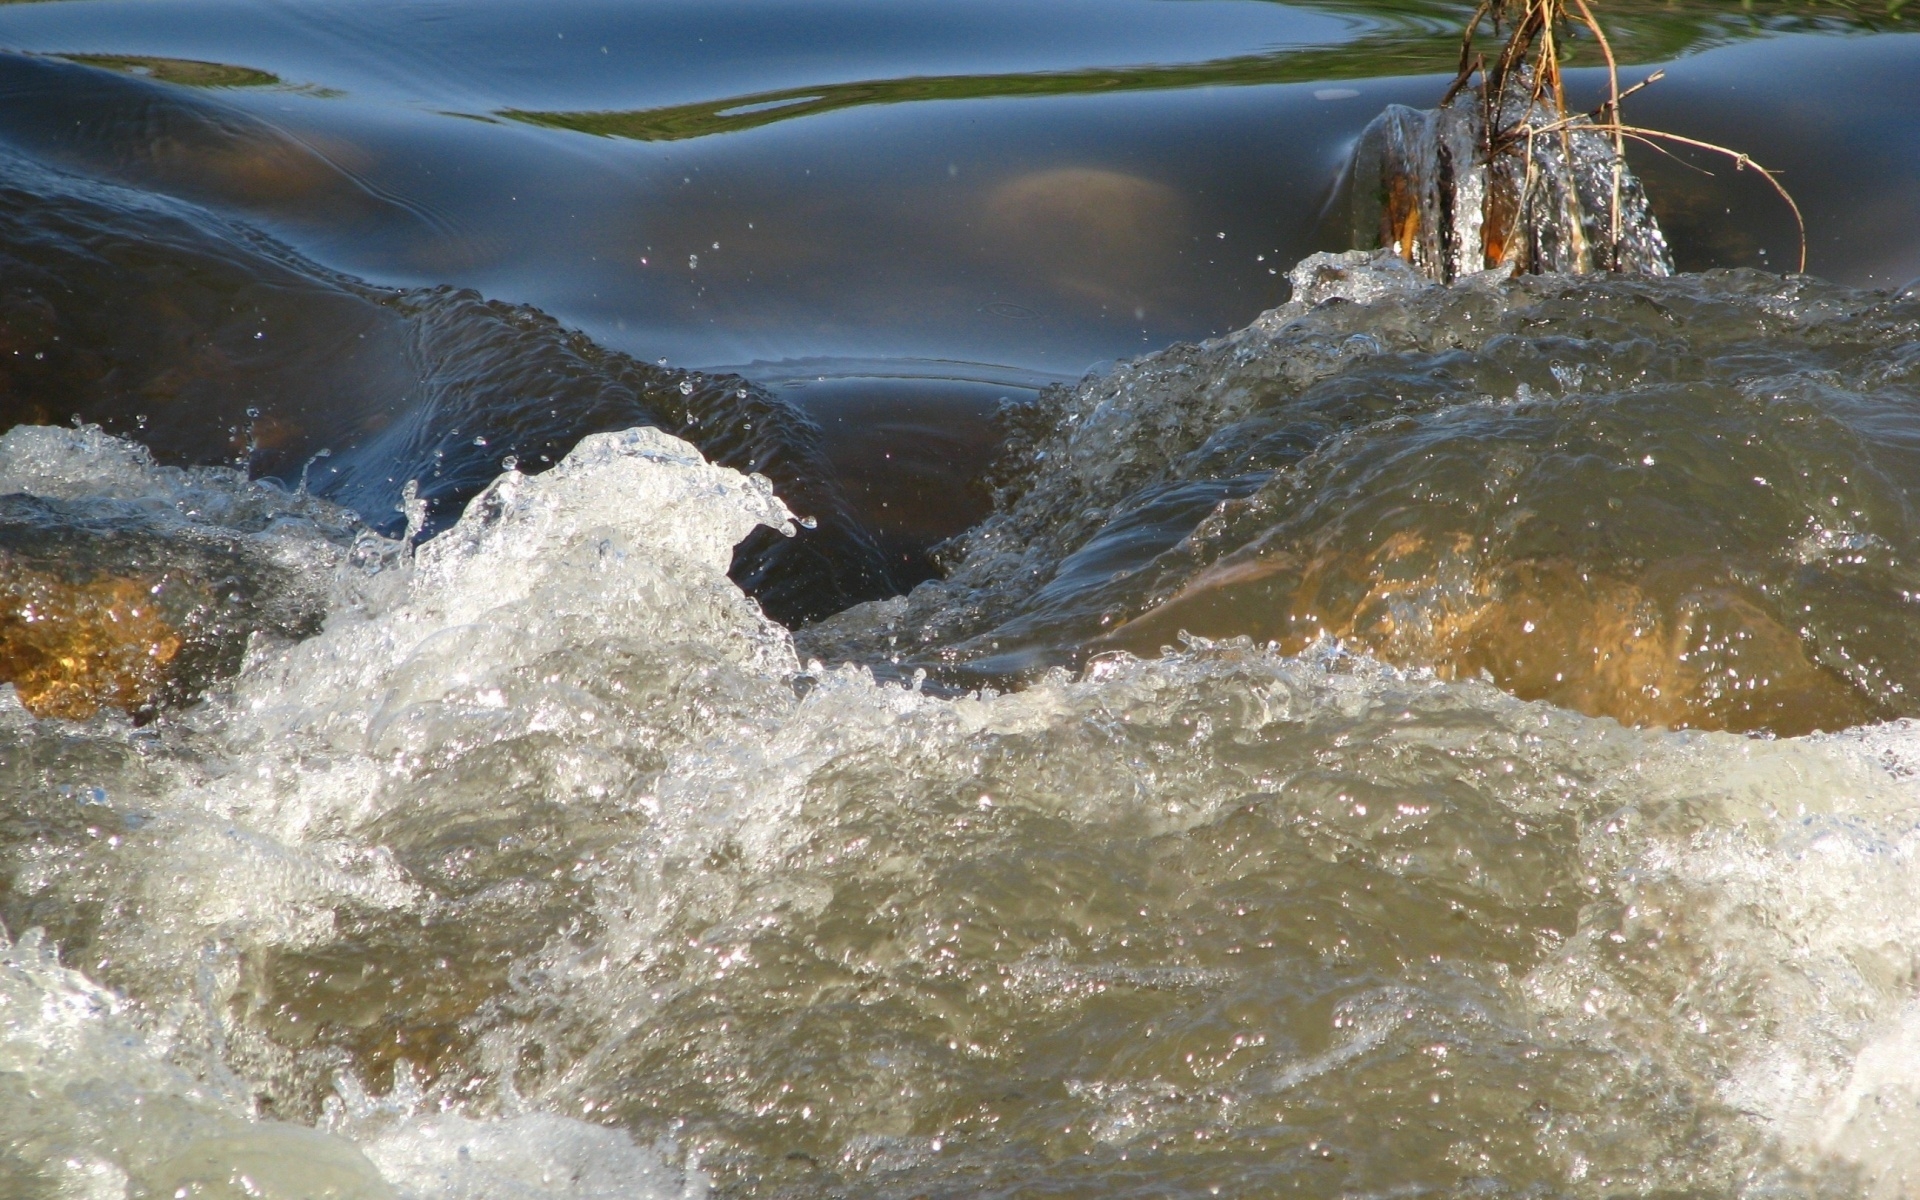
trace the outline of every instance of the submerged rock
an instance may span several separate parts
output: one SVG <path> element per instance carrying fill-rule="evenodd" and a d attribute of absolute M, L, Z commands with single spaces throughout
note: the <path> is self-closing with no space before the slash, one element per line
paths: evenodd
<path fill-rule="evenodd" d="M 162 707 L 190 702 L 239 668 L 251 644 L 306 637 L 318 629 L 329 580 L 362 529 L 345 512 L 308 497 L 249 482 L 236 470 L 159 467 L 144 449 L 92 430 L 21 425 L 0 437 L 0 684 L 12 684 L 21 704 L 35 716 L 84 720 L 107 708 L 146 718 Z"/>
<path fill-rule="evenodd" d="M 804 652 L 974 686 L 1023 680 L 1118 649 L 1151 656 L 1187 635 L 1253 639 L 1296 654 L 1324 637 L 1392 663 L 1455 679 L 1489 679 L 1511 693 L 1634 724 L 1796 733 L 1920 713 L 1912 596 L 1920 594 L 1920 528 L 1907 497 L 1920 483 L 1920 421 L 1913 416 L 1920 310 L 1913 301 L 1747 271 L 1673 277 L 1484 274 L 1441 287 L 1387 250 L 1314 256 L 1294 271 L 1295 300 L 1218 342 L 1173 348 L 1055 392 L 1018 414 L 994 515 L 944 550 L 950 573 L 898 603 L 857 609 L 801 632 Z"/>
<path fill-rule="evenodd" d="M 1660 276 L 1674 273 L 1669 249 L 1640 184 L 1619 154 L 1612 138 L 1585 117 L 1562 118 L 1533 95 L 1527 73 L 1509 75 L 1496 110 L 1478 95 L 1465 93 L 1439 108 L 1424 111 L 1392 104 L 1363 131 L 1352 158 L 1349 220 L 1352 245 L 1361 249 L 1389 248 L 1436 282 L 1449 282 L 1490 268 L 1522 273 L 1581 273 L 1597 270 Z"/>
<path fill-rule="evenodd" d="M 23 564 L 12 555 L 0 551 L 0 682 L 12 682 L 23 705 L 36 716 L 86 719 L 104 705 L 133 711 L 149 706 L 168 681 L 168 671 L 183 645 L 182 631 L 160 614 L 157 596 L 166 582 L 147 577 L 106 576 L 76 581 Z"/>

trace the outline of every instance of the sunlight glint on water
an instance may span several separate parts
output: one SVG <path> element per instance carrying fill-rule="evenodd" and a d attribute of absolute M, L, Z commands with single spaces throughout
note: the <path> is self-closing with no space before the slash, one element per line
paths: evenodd
<path fill-rule="evenodd" d="M 1642 732 L 1321 650 L 1293 660 L 1243 645 L 1202 645 L 1156 663 L 1117 659 L 1007 695 L 941 700 L 843 670 L 800 669 L 787 640 L 723 578 L 729 542 L 785 514 L 763 486 L 703 464 L 685 444 L 648 431 L 590 439 L 545 477 L 505 476 L 417 558 L 335 555 L 334 612 L 319 637 L 257 652 L 226 695 L 158 736 L 103 717 L 83 729 L 8 715 L 10 920 L 46 927 L 72 966 L 56 966 L 37 932 L 18 938 L 4 972 L 5 1168 L 31 1196 L 118 1195 L 123 1184 L 206 1196 L 673 1195 L 712 1180 L 731 1190 L 902 1195 L 1048 1186 L 1067 1194 L 1398 1187 L 1903 1194 L 1915 1132 L 1911 947 L 1920 936 L 1914 736 L 1901 724 L 1813 742 Z M 172 502 L 180 488 L 98 433 L 17 430 L 75 465 L 62 487 Z"/>

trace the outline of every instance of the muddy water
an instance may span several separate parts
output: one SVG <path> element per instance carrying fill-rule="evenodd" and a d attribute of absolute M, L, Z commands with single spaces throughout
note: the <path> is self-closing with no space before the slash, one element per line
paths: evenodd
<path fill-rule="evenodd" d="M 452 5 L 63 0 L 0 7 L 0 760 L 0 1196 L 43 1200 L 1075 1195 L 1910 1196 L 1920 1185 L 1920 801 L 1913 644 L 1920 442 L 1917 44 L 1898 18 L 1867 7 L 1618 6 L 1629 77 L 1667 68 L 1634 115 L 1782 167 L 1808 218 L 1810 278 L 1768 273 L 1795 250 L 1790 219 L 1750 173 L 1636 157 L 1683 274 L 1669 280 L 1539 278 L 1430 287 L 1389 261 L 1303 256 L 1339 248 L 1341 162 L 1384 103 L 1432 104 L 1453 58 L 1454 7 L 1252 3 Z"/>
<path fill-rule="evenodd" d="M 1294 274 L 1303 295 L 1229 338 L 1141 359 L 1070 389 L 1052 390 L 1019 415 L 1027 430 L 1005 456 L 998 511 L 947 548 L 949 574 L 904 599 L 862 606 L 800 633 L 830 656 L 885 657 L 963 679 L 1021 678 L 1115 648 L 1149 655 L 1183 635 L 1253 637 L 1295 653 L 1326 637 L 1450 677 L 1486 677 L 1511 692 L 1634 723 L 1799 733 L 1909 714 L 1914 559 L 1909 497 L 1917 483 L 1913 370 L 1920 292 L 1867 293 L 1753 272 L 1717 272 L 1674 280 L 1548 277 L 1434 288 L 1395 258 L 1311 259 Z"/>

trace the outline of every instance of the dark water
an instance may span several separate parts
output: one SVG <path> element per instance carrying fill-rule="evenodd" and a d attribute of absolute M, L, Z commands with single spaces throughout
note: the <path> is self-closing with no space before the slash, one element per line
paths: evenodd
<path fill-rule="evenodd" d="M 1909 1196 L 1920 1190 L 1920 507 L 1920 36 L 1879 5 L 1609 4 L 1626 80 L 1667 70 L 1628 110 L 1638 123 L 1741 148 L 1780 172 L 1807 218 L 1807 278 L 1788 211 L 1758 177 L 1708 153 L 1633 150 L 1681 275 L 1422 284 L 1391 261 L 1302 257 L 1341 246 L 1345 154 L 1385 103 L 1432 104 L 1452 71 L 1461 7 L 1436 3 L 293 3 L 274 0 L 58 0 L 0 5 L 0 678 L 0 1197 L 12 1200 L 587 1200 L 719 1196 Z M 1575 43 L 1577 100 L 1600 95 L 1593 48 Z"/>

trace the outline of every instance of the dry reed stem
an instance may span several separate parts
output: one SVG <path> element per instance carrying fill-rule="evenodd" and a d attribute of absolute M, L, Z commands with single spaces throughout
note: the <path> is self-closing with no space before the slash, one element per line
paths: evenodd
<path fill-rule="evenodd" d="M 1797 272 L 1805 273 L 1808 247 L 1807 233 L 1803 215 L 1790 193 L 1779 180 L 1776 172 L 1763 166 L 1749 155 L 1718 144 L 1654 129 L 1629 125 L 1615 121 L 1593 122 L 1585 127 L 1597 132 L 1612 133 L 1616 138 L 1631 139 L 1658 149 L 1657 139 L 1725 155 L 1733 160 L 1737 170 L 1751 169 L 1763 177 L 1788 206 L 1796 221 L 1799 247 Z M 1537 134 L 1571 128 L 1577 121 L 1589 119 L 1577 116 L 1563 118 L 1545 127 L 1523 126 L 1521 131 L 1530 139 Z"/>
<path fill-rule="evenodd" d="M 1489 160 L 1523 139 L 1528 157 L 1527 186 L 1531 186 L 1534 172 L 1531 160 L 1536 137 L 1556 133 L 1571 165 L 1571 130 L 1576 121 L 1588 120 L 1592 130 L 1612 136 L 1614 152 L 1609 240 L 1616 263 L 1623 234 L 1624 151 L 1628 139 L 1665 152 L 1658 142 L 1665 141 L 1731 157 L 1738 170 L 1756 170 L 1787 205 L 1795 218 L 1799 242 L 1798 271 L 1805 272 L 1808 246 L 1804 215 L 1776 173 L 1742 152 L 1710 142 L 1623 123 L 1621 101 L 1665 76 L 1660 70 L 1624 91 L 1620 88 L 1618 60 L 1589 0 L 1481 0 L 1463 29 L 1459 67 L 1440 104 L 1447 105 L 1479 74 L 1487 116 L 1484 152 Z M 1608 71 L 1608 99 L 1593 117 L 1569 117 L 1561 75 L 1561 59 L 1554 31 L 1556 23 L 1571 24 L 1569 5 L 1595 37 Z M 1510 130 L 1499 129 L 1500 106 L 1509 74 L 1532 57 L 1534 69 L 1529 91 L 1529 111 L 1545 102 L 1550 91 L 1557 119 L 1542 127 L 1529 120 Z M 1496 37 L 1501 31 L 1503 15 L 1514 13 L 1514 23 L 1492 67 L 1474 49 L 1474 38 L 1483 23 L 1490 23 Z M 1576 242 L 1576 262 L 1588 267 L 1589 253 L 1575 212 L 1572 231 Z"/>
<path fill-rule="evenodd" d="M 1574 0 L 1585 23 L 1593 32 L 1607 65 L 1609 82 L 1609 100 L 1605 108 L 1608 120 L 1616 123 L 1620 121 L 1620 103 L 1622 96 L 1620 89 L 1617 62 L 1608 40 L 1586 0 Z M 1611 241 L 1617 248 L 1622 236 L 1622 202 L 1625 144 L 1624 134 L 1616 130 L 1614 135 L 1615 159 L 1612 165 L 1611 228 Z"/>

